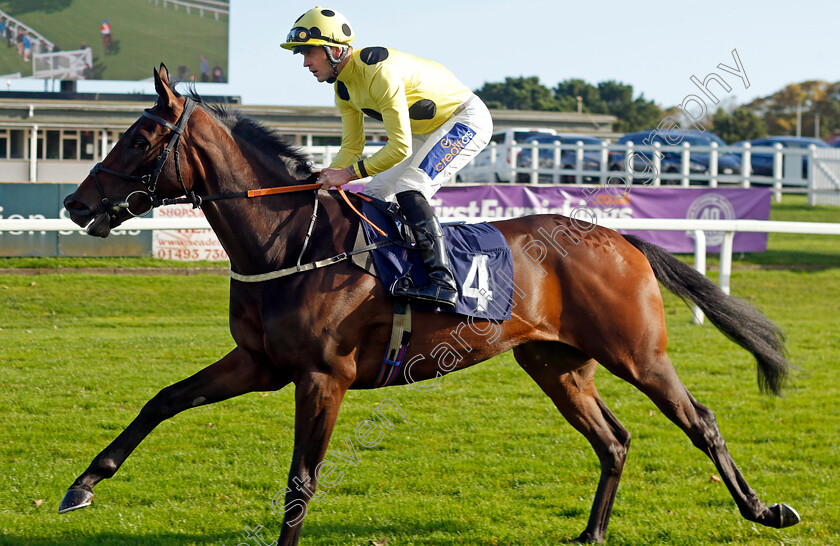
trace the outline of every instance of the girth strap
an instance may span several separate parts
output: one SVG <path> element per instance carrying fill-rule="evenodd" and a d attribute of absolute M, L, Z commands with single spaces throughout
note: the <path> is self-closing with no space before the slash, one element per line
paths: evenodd
<path fill-rule="evenodd" d="M 395 300 L 394 305 L 394 312 L 392 324 L 392 333 L 387 351 L 382 363 L 374 388 L 391 385 L 396 378 L 405 356 L 411 337 L 411 306 L 403 300 Z"/>

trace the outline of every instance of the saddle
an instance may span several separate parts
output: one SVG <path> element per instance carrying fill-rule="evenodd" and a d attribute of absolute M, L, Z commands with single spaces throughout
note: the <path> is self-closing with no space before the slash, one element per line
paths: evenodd
<path fill-rule="evenodd" d="M 494 320 L 510 320 L 513 305 L 512 298 L 514 287 L 512 256 L 509 244 L 498 229 L 488 223 L 468 224 L 443 224 L 444 233 L 455 279 L 459 289 L 459 297 L 454 310 L 448 311 L 411 302 L 411 306 L 417 309 L 456 313 L 473 317 Z M 356 240 L 355 249 L 389 239 L 392 244 L 377 248 L 368 253 L 357 254 L 352 257 L 354 263 L 369 273 L 379 278 L 389 293 L 402 283 L 424 284 L 427 280 L 426 270 L 422 262 L 420 250 L 415 246 L 412 231 L 397 205 L 366 197 L 362 207 L 363 215 L 384 231 L 384 236 L 366 222 L 362 222 Z"/>

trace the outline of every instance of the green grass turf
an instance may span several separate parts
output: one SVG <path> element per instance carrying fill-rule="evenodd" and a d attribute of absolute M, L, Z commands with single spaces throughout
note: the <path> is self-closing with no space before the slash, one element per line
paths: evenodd
<path fill-rule="evenodd" d="M 745 264 L 791 266 L 804 265 L 834 267 L 840 267 L 840 237 L 833 235 L 809 235 L 774 233 L 768 235 L 768 252 L 733 255 L 733 265 Z M 840 207 L 826 206 L 811 206 L 807 204 L 807 195 L 785 195 L 782 203 L 772 203 L 771 207 L 770 220 L 779 221 L 840 223 Z"/>
<path fill-rule="evenodd" d="M 164 61 L 174 78 L 180 65 L 186 66 L 192 75 L 200 76 L 200 55 L 206 55 L 212 66 L 218 62 L 227 74 L 228 54 L 228 16 L 220 16 L 219 22 L 207 13 L 201 18 L 195 10 L 189 15 L 183 7 L 176 11 L 171 3 L 167 8 L 145 0 L 0 0 L 0 9 L 33 28 L 64 50 L 78 49 L 84 41 L 91 48 L 94 59 L 93 72 L 96 79 L 119 80 L 138 80 L 151 78 L 153 69 Z M 24 63 L 14 47 L 8 48 L 5 43 L 0 43 L 0 74 L 19 72 L 24 76 L 32 75 L 32 63 Z M 109 20 L 118 49 L 114 54 L 105 55 L 99 30 L 103 19 Z"/>
<path fill-rule="evenodd" d="M 233 348 L 227 329 L 227 279 L 221 276 L 130 276 L 46 274 L 35 277 L 0 275 L 0 369 L 2 432 L 0 447 L 0 544 L 191 545 L 248 543 L 242 528 L 264 525 L 263 539 L 275 540 L 282 524 L 271 508 L 271 498 L 285 486 L 293 442 L 293 387 L 271 394 L 252 394 L 211 406 L 190 410 L 162 424 L 138 448 L 114 477 L 98 485 L 92 507 L 60 516 L 55 511 L 67 487 L 159 389 L 202 368 Z M 700 401 L 714 410 L 734 459 L 764 501 L 789 503 L 802 514 L 802 524 L 779 532 L 743 521 L 710 461 L 638 391 L 601 369 L 595 379 L 603 398 L 634 437 L 608 534 L 609 545 L 674 544 L 840 544 L 840 518 L 836 472 L 840 434 L 837 326 L 840 322 L 840 267 L 813 271 L 735 271 L 732 292 L 758 306 L 786 330 L 792 359 L 801 369 L 782 399 L 759 395 L 752 358 L 708 325 L 692 326 L 688 309 L 674 297 L 665 296 L 670 355 L 683 381 Z M 444 378 L 436 390 L 422 393 L 403 387 L 347 394 L 330 448 L 347 452 L 343 441 L 380 401 L 390 397 L 407 413 L 374 449 L 358 447 L 359 465 L 340 464 L 344 480 L 311 505 L 301 544 L 362 544 L 386 538 L 390 544 L 554 544 L 577 535 L 585 525 L 598 474 L 597 460 L 584 438 L 573 430 L 508 354 Z"/>

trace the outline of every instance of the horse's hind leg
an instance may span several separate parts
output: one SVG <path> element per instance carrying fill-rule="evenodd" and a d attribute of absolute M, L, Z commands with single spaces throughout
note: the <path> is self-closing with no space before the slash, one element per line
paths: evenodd
<path fill-rule="evenodd" d="M 288 383 L 289 379 L 283 378 L 271 367 L 255 360 L 247 351 L 237 348 L 217 362 L 188 378 L 163 389 L 145 405 L 136 418 L 110 445 L 97 455 L 83 474 L 79 476 L 67 492 L 59 507 L 59 514 L 89 505 L 93 496 L 92 489 L 99 481 L 112 477 L 124 461 L 146 436 L 161 422 L 189 408 L 213 403 L 257 390 L 276 390 Z"/>
<path fill-rule="evenodd" d="M 777 504 L 767 507 L 750 487 L 734 462 L 727 448 L 712 411 L 695 400 L 679 379 L 668 357 L 663 352 L 646 360 L 644 370 L 633 373 L 616 373 L 612 366 L 603 364 L 612 371 L 638 388 L 649 397 L 666 416 L 686 433 L 694 445 L 711 458 L 744 518 L 771 527 L 780 528 L 794 525 L 799 522 L 799 517 L 795 510 L 784 504 Z M 626 372 L 632 368 L 622 367 Z"/>
<path fill-rule="evenodd" d="M 533 342 L 514 349 L 515 359 L 550 398 L 569 423 L 586 437 L 594 449 L 600 461 L 601 472 L 587 527 L 574 542 L 603 542 L 630 442 L 630 435 L 600 398 L 594 385 L 593 378 L 597 363 L 575 349 L 559 343 Z"/>

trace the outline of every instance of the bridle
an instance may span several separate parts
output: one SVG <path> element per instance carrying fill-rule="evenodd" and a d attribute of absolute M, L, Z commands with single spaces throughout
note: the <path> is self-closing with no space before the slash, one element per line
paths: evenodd
<path fill-rule="evenodd" d="M 171 200 L 165 200 L 159 197 L 155 192 L 158 179 L 170 154 L 174 151 L 174 156 L 176 176 L 186 198 L 178 201 L 191 203 L 197 208 L 202 200 L 192 192 L 187 190 L 181 174 L 178 149 L 179 143 L 190 117 L 196 107 L 197 101 L 185 96 L 184 110 L 175 125 L 151 113 L 148 109 L 143 111 L 143 117 L 150 119 L 172 131 L 173 136 L 161 154 L 156 158 L 152 172 L 141 176 L 131 175 L 103 167 L 101 162 L 96 164 L 90 172 L 101 198 L 102 206 L 111 219 L 111 228 L 120 223 L 117 214 L 122 208 L 133 216 L 144 216 L 155 208 L 164 204 L 170 204 Z M 120 202 L 112 206 L 110 200 L 106 195 L 97 175 L 100 171 L 127 180 L 142 183 L 146 190 L 138 190 L 130 193 Z M 131 197 L 139 195 L 148 199 L 148 209 L 135 213 L 130 204 Z"/>
<path fill-rule="evenodd" d="M 190 204 L 196 209 L 205 202 L 235 198 L 250 198 L 309 190 L 315 190 L 315 211 L 318 203 L 317 190 L 322 186 L 316 181 L 318 173 L 313 173 L 307 178 L 307 184 L 250 190 L 213 195 L 200 196 L 187 189 L 181 174 L 178 149 L 178 145 L 191 115 L 198 102 L 189 97 L 185 97 L 184 110 L 175 125 L 151 113 L 148 109 L 143 111 L 143 116 L 173 131 L 173 137 L 155 161 L 154 167 L 151 173 L 141 176 L 131 175 L 103 167 L 101 162 L 96 164 L 90 172 L 100 196 L 104 211 L 109 215 L 111 228 L 121 224 L 118 214 L 122 208 L 133 216 L 145 216 L 158 206 L 178 204 Z M 112 206 L 97 176 L 100 171 L 127 180 L 141 183 L 146 190 L 137 190 L 128 194 L 123 201 L 117 203 Z M 185 197 L 177 198 L 161 198 L 155 192 L 158 179 L 169 156 L 174 150 L 174 156 L 176 176 Z M 375 225 L 353 206 L 340 186 L 338 190 L 344 200 L 356 214 L 384 236 L 385 232 Z M 136 194 L 148 199 L 148 207 L 139 212 L 133 211 L 129 201 Z M 315 212 L 307 236 L 307 242 L 314 226 Z"/>

